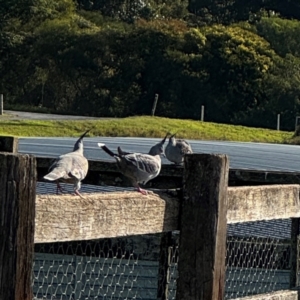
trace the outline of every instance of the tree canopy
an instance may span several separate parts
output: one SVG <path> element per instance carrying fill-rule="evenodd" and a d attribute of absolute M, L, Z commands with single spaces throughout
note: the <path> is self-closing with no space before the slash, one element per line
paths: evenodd
<path fill-rule="evenodd" d="M 155 114 L 166 117 L 200 119 L 201 105 L 205 106 L 205 119 L 209 121 L 275 128 L 277 114 L 281 113 L 283 129 L 293 129 L 296 117 L 300 112 L 299 100 L 300 60 L 298 47 L 300 36 L 300 19 L 298 1 L 289 1 L 283 8 L 282 1 L 256 0 L 246 2 L 239 0 L 224 1 L 148 0 L 93 1 L 89 0 L 0 0 L 0 11 L 3 17 L 0 27 L 0 93 L 4 93 L 7 105 L 14 107 L 23 106 L 50 110 L 55 112 L 117 117 L 150 114 L 155 94 L 160 96 Z"/>

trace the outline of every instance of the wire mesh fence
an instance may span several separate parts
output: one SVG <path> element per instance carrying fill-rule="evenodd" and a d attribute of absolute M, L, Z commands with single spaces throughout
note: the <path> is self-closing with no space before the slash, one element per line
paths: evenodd
<path fill-rule="evenodd" d="M 160 244 L 161 234 L 151 235 L 135 236 L 123 238 L 105 239 L 89 241 L 67 242 L 40 244 L 35 244 L 35 254 L 32 285 L 33 285 L 34 299 L 142 299 L 157 299 L 159 259 Z M 175 299 L 175 294 L 176 280 L 175 275 L 177 261 L 173 261 L 177 253 L 172 253 L 171 260 L 171 271 L 169 277 L 169 299 Z"/>
<path fill-rule="evenodd" d="M 291 219 L 285 219 L 283 220 L 275 220 L 232 224 L 228 225 L 227 242 L 226 271 L 226 284 L 225 299 L 231 299 L 282 290 L 289 289 L 290 279 L 290 261 L 291 241 L 290 237 L 291 231 Z"/>
<path fill-rule="evenodd" d="M 159 273 L 162 251 L 168 251 L 164 256 L 168 268 L 163 289 L 167 289 L 167 299 L 175 299 L 177 274 L 179 232 L 173 232 L 171 245 L 161 251 L 160 245 L 162 234 L 147 235 L 87 241 L 64 242 L 35 245 L 35 257 L 32 282 L 35 299 L 143 299 L 148 300 L 157 299 L 157 292 L 159 288 Z M 226 271 L 225 299 L 231 299 L 235 298 L 287 289 L 289 288 L 290 265 L 290 241 L 289 237 L 291 224 L 290 220 L 252 222 L 228 225 Z"/>
<path fill-rule="evenodd" d="M 226 299 L 233 299 L 239 297 L 266 293 L 289 288 L 289 263 L 288 259 L 289 253 L 289 243 L 284 241 L 280 241 L 277 239 L 267 239 L 251 237 L 247 238 L 239 238 L 231 237 L 228 242 L 228 255 L 226 281 Z"/>
<path fill-rule="evenodd" d="M 179 253 L 178 248 L 180 232 L 173 232 L 171 244 L 167 247 L 161 248 L 162 234 L 145 235 L 107 239 L 39 244 L 35 244 L 35 256 L 32 281 L 34 299 L 66 299 L 70 300 L 95 299 L 143 299 L 148 300 L 157 299 L 159 292 L 164 291 L 167 299 L 176 299 L 176 280 L 178 276 L 177 270 Z M 231 224 L 227 226 L 226 280 L 225 285 L 225 299 L 233 299 L 253 295 L 288 289 L 290 283 L 291 219 L 276 220 Z M 83 185 L 82 193 L 97 192 L 111 192 L 125 189 L 123 188 Z M 38 182 L 37 190 L 39 194 L 49 194 L 56 193 L 55 185 L 49 185 L 48 183 Z M 69 185 L 64 185 L 65 193 L 72 193 L 73 187 Z M 160 281 L 162 274 L 165 279 Z M 160 268 L 164 268 L 162 273 Z"/>

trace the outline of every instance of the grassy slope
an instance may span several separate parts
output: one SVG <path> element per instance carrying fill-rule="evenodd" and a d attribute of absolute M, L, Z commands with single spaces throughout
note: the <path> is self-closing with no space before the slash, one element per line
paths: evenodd
<path fill-rule="evenodd" d="M 88 128 L 93 128 L 89 136 L 122 136 L 151 137 L 163 137 L 169 131 L 173 133 L 177 132 L 177 137 L 190 139 L 209 140 L 221 140 L 234 141 L 257 142 L 282 143 L 289 141 L 293 134 L 292 132 L 287 132 L 257 128 L 252 128 L 248 127 L 187 120 L 183 120 L 154 117 L 131 117 L 122 119 L 96 120 L 80 121 L 76 120 L 60 121 L 48 121 L 26 120 L 16 121 L 3 118 L 1 120 L 0 135 L 24 136 L 77 136 Z"/>

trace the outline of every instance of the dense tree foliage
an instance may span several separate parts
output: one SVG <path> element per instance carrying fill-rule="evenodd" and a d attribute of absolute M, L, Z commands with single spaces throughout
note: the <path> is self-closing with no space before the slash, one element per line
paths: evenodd
<path fill-rule="evenodd" d="M 265 14 L 269 15 L 280 14 L 282 17 L 290 19 L 300 19 L 300 2 L 297 0 L 290 0 L 286 1 L 278 0 L 250 0 L 246 1 L 242 0 L 190 0 L 188 7 L 189 11 L 196 15 L 199 20 L 205 23 L 215 23 L 230 24 L 234 22 L 245 21 L 255 22 L 261 18 Z"/>
<path fill-rule="evenodd" d="M 220 1 L 154 0 L 109 0 L 103 1 L 81 0 L 0 0 L 0 11 L 3 17 L 0 27 L 0 92 L 5 94 L 6 105 L 32 107 L 54 111 L 99 116 L 123 116 L 150 114 L 155 93 L 160 94 L 156 114 L 161 116 L 200 119 L 201 104 L 205 106 L 205 120 L 275 128 L 277 113 L 281 114 L 282 128 L 293 129 L 296 117 L 300 112 L 300 54 L 298 48 L 300 36 L 300 22 L 297 18 L 300 9 L 297 1 L 290 0 L 284 8 L 280 1 L 260 0 L 243 1 L 239 0 Z"/>

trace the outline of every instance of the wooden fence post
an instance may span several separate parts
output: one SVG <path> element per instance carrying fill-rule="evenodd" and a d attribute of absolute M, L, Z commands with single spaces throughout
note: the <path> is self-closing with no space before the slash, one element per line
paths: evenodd
<path fill-rule="evenodd" d="M 4 152 L 17 153 L 18 151 L 18 138 L 10 136 L 0 136 L 0 152 Z"/>
<path fill-rule="evenodd" d="M 157 94 L 155 94 L 155 96 L 152 109 L 151 114 L 153 117 L 155 114 L 155 112 L 156 108 L 159 95 Z"/>
<path fill-rule="evenodd" d="M 31 284 L 34 245 L 35 204 L 36 186 L 36 159 L 32 156 L 27 155 L 4 153 L 0 153 L 0 164 L 1 168 L 0 177 L 0 299 L 11 300 L 33 300 Z"/>
<path fill-rule="evenodd" d="M 3 115 L 3 94 L 0 94 L 0 115 Z"/>
<path fill-rule="evenodd" d="M 290 288 L 293 288 L 298 286 L 298 282 L 299 264 L 299 251 L 298 246 L 299 246 L 300 224 L 300 219 L 298 218 L 292 218 L 291 221 L 291 257 L 290 262 L 291 266 L 290 275 Z"/>
<path fill-rule="evenodd" d="M 222 300 L 224 295 L 225 275 L 226 238 L 227 228 L 227 191 L 228 183 L 229 161 L 226 155 L 192 154 L 185 156 L 184 163 L 184 184 L 180 226 L 180 233 L 179 254 L 177 289 L 176 300 Z"/>
<path fill-rule="evenodd" d="M 201 107 L 201 121 L 204 121 L 204 112 L 205 108 L 203 104 Z"/>

